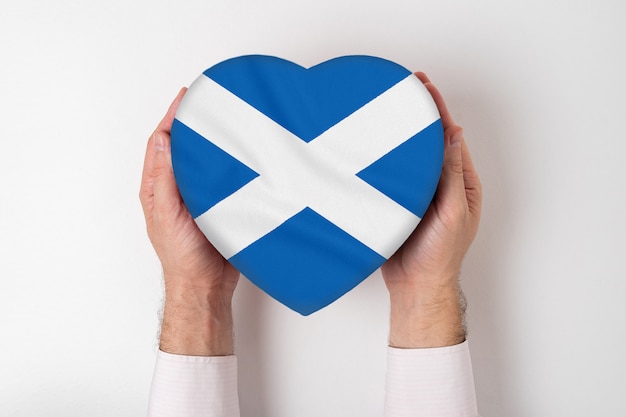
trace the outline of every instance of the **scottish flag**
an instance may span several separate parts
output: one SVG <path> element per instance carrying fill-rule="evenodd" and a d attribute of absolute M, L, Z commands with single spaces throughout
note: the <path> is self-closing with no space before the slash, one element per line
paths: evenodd
<path fill-rule="evenodd" d="M 390 61 L 366 56 L 353 56 L 337 58 L 307 69 L 285 60 L 267 56 L 245 56 L 225 61 L 205 71 L 190 87 L 179 107 L 172 129 L 172 155 L 175 177 L 184 201 L 199 227 L 220 253 L 254 283 L 277 300 L 305 316 L 336 300 L 372 273 L 394 253 L 418 224 L 433 197 L 441 171 L 443 156 L 443 132 L 437 108 L 425 87 L 410 71 Z"/>

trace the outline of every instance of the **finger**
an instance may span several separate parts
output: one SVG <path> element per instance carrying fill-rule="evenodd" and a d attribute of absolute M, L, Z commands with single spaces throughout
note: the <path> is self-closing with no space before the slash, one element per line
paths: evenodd
<path fill-rule="evenodd" d="M 182 88 L 168 109 L 167 113 L 159 124 L 154 135 L 154 164 L 152 174 L 154 181 L 154 207 L 157 212 L 173 207 L 181 203 L 181 198 L 174 177 L 171 158 L 171 140 L 170 136 L 171 128 L 177 109 L 187 89 Z"/>
<path fill-rule="evenodd" d="M 466 185 L 472 188 L 472 182 L 474 182 L 478 179 L 478 175 L 476 170 L 466 141 L 462 141 L 462 151 L 463 167 L 464 177 L 466 180 Z"/>
<path fill-rule="evenodd" d="M 428 76 L 423 72 L 416 72 L 414 73 L 420 81 L 425 84 L 427 83 L 431 83 L 431 82 Z"/>
<path fill-rule="evenodd" d="M 455 128 L 447 130 L 445 136 L 444 160 L 441 178 L 437 193 L 439 198 L 447 205 L 450 202 L 455 205 L 460 201 L 465 202 L 465 192 L 462 149 L 463 135 L 462 128 L 456 126 Z"/>
<path fill-rule="evenodd" d="M 187 90 L 187 87 L 182 87 L 175 99 L 170 105 L 166 114 L 158 125 L 156 130 L 163 132 L 169 135 L 173 121 L 175 117 L 176 111 L 183 97 Z"/>
<path fill-rule="evenodd" d="M 465 141 L 462 142 L 463 175 L 465 188 L 469 209 L 474 213 L 480 214 L 482 203 L 482 185 L 474 165 L 467 145 Z"/>
<path fill-rule="evenodd" d="M 183 203 L 176 183 L 173 171 L 171 159 L 170 136 L 162 131 L 156 131 L 154 143 L 154 164 L 152 173 L 153 181 L 153 204 L 155 216 L 171 216 L 174 210 L 178 208 Z"/>
<path fill-rule="evenodd" d="M 153 175 L 156 151 L 156 138 L 157 132 L 169 136 L 174 117 L 179 104 L 187 90 L 184 86 L 179 92 L 176 97 L 170 105 L 166 114 L 158 125 L 156 129 L 150 137 L 147 146 L 144 161 L 140 191 L 139 195 L 146 218 L 151 208 L 151 200 L 154 194 L 154 180 Z"/>
<path fill-rule="evenodd" d="M 147 219 L 150 209 L 150 203 L 153 196 L 153 180 L 152 173 L 154 166 L 154 158 L 155 154 L 154 147 L 155 137 L 156 131 L 149 138 L 145 154 L 139 196 L 144 213 Z"/>
<path fill-rule="evenodd" d="M 429 82 L 424 85 L 428 90 L 436 104 L 441 117 L 444 130 L 456 126 L 455 122 L 454 122 L 445 102 L 439 90 L 435 86 L 435 85 Z"/>
<path fill-rule="evenodd" d="M 444 130 L 451 127 L 455 126 L 455 124 L 448 109 L 443 97 L 435 85 L 431 81 L 427 75 L 423 72 L 416 72 L 415 74 L 418 79 L 423 83 L 428 90 L 436 104 L 440 115 L 442 119 Z"/>

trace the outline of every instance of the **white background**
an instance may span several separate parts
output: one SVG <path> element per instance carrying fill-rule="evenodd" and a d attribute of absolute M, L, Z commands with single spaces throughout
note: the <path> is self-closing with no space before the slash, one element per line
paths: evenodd
<path fill-rule="evenodd" d="M 425 70 L 442 91 L 458 123 L 463 125 L 485 188 L 482 228 L 465 262 L 462 280 L 469 302 L 470 339 L 479 404 L 482 416 L 626 416 L 626 263 L 626 137 L 624 130 L 626 3 L 619 0 L 441 1 L 168 1 L 2 0 L 0 18 L 0 416 L 142 416 L 145 412 L 156 349 L 157 316 L 162 296 L 159 265 L 147 239 L 137 194 L 146 139 L 181 86 L 187 85 L 206 68 L 226 58 L 251 53 L 276 55 L 309 66 L 342 54 L 367 54 L 385 57 L 414 70 Z M 381 276 L 377 273 L 344 298 L 305 319 L 275 303 L 243 279 L 236 295 L 236 318 L 243 417 L 382 416 L 388 302 Z"/>

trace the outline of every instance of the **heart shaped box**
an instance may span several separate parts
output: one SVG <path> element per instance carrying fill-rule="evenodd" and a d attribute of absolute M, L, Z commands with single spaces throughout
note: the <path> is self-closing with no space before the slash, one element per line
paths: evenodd
<path fill-rule="evenodd" d="M 311 314 L 338 299 L 379 268 L 406 240 L 423 216 L 436 190 L 443 163 L 443 129 L 436 105 L 425 87 L 410 71 L 395 63 L 371 56 L 349 56 L 336 58 L 307 69 L 291 62 L 271 56 L 251 55 L 226 60 L 206 70 L 189 88 L 178 108 L 171 132 L 173 169 L 182 198 L 199 227 L 216 249 L 244 275 L 273 298 L 303 315 Z"/>

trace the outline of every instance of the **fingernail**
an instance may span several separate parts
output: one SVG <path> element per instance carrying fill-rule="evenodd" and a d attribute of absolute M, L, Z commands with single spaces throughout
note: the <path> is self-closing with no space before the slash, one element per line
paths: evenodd
<path fill-rule="evenodd" d="M 155 133 L 155 148 L 157 152 L 160 152 L 164 151 L 165 147 L 164 143 L 164 139 L 162 135 L 158 133 Z"/>

